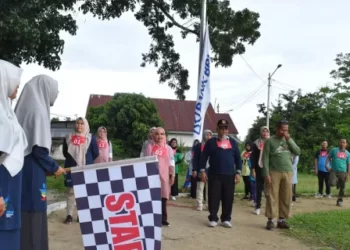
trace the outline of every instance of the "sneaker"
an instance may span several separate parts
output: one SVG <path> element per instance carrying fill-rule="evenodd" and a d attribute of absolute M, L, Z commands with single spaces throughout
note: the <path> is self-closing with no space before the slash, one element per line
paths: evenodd
<path fill-rule="evenodd" d="M 332 199 L 332 197 L 330 194 L 328 195 L 327 196 L 328 199 Z"/>
<path fill-rule="evenodd" d="M 261 211 L 260 212 L 260 208 L 259 208 L 255 210 L 255 214 L 258 215 L 260 215 Z"/>
<path fill-rule="evenodd" d="M 163 227 L 170 227 L 170 223 L 166 221 L 163 221 L 162 224 Z"/>
<path fill-rule="evenodd" d="M 173 196 L 170 198 L 174 201 L 176 201 L 176 197 L 174 196 Z"/>
<path fill-rule="evenodd" d="M 271 221 L 269 220 L 266 225 L 266 229 L 268 230 L 272 230 L 274 228 L 274 224 L 273 221 Z"/>
<path fill-rule="evenodd" d="M 74 221 L 73 220 L 72 216 L 68 215 L 66 218 L 64 223 L 66 224 L 70 224 Z"/>
<path fill-rule="evenodd" d="M 213 228 L 217 226 L 217 222 L 213 221 L 209 221 L 208 226 Z"/>
<path fill-rule="evenodd" d="M 203 207 L 201 206 L 197 206 L 196 209 L 198 211 L 202 211 L 203 209 Z"/>
<path fill-rule="evenodd" d="M 228 221 L 224 221 L 223 223 L 222 221 L 222 226 L 226 228 L 232 228 L 232 224 Z"/>
<path fill-rule="evenodd" d="M 247 196 L 245 196 L 241 199 L 244 200 L 249 200 L 249 197 Z"/>
<path fill-rule="evenodd" d="M 340 207 L 344 206 L 343 205 L 343 201 L 341 200 L 337 200 L 337 204 L 336 205 Z"/>
<path fill-rule="evenodd" d="M 252 207 L 256 207 L 256 205 L 254 201 L 252 201 Z"/>
<path fill-rule="evenodd" d="M 316 193 L 315 196 L 315 198 L 322 198 L 323 197 L 322 194 Z"/>
<path fill-rule="evenodd" d="M 281 229 L 290 229 L 290 227 L 286 222 L 285 220 L 281 220 L 283 221 L 279 221 L 277 225 L 278 228 Z"/>

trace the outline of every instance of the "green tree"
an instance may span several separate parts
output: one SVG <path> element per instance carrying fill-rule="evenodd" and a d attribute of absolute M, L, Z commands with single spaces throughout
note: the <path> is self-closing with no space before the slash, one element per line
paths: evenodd
<path fill-rule="evenodd" d="M 53 117 L 51 120 L 51 122 L 57 122 L 61 120 L 57 117 Z"/>
<path fill-rule="evenodd" d="M 282 118 L 288 119 L 290 126 L 290 132 L 293 138 L 302 149 L 301 157 L 299 163 L 299 169 L 302 171 L 310 171 L 313 165 L 314 153 L 319 149 L 321 141 L 328 140 L 330 147 L 337 146 L 340 138 L 345 138 L 350 140 L 350 128 L 348 124 L 350 124 L 350 87 L 348 84 L 350 81 L 350 54 L 339 54 L 335 61 L 338 68 L 330 72 L 331 77 L 337 81 L 333 85 L 321 88 L 313 93 L 308 93 L 302 94 L 301 91 L 292 91 L 287 94 L 281 94 L 276 106 L 272 104 L 271 115 L 271 123 L 272 125 Z M 257 136 L 259 127 L 264 124 L 266 115 L 265 111 L 264 104 L 258 105 L 260 116 L 255 121 L 247 136 L 247 139 L 253 138 Z M 271 126 L 271 134 L 275 134 L 275 128 Z"/>
<path fill-rule="evenodd" d="M 76 35 L 77 27 L 76 22 L 71 13 L 77 9 L 85 14 L 90 13 L 103 20 L 118 18 L 125 12 L 132 11 L 136 19 L 145 25 L 152 40 L 149 52 L 142 54 L 142 67 L 152 63 L 158 68 L 159 80 L 161 84 L 166 83 L 175 93 L 178 98 L 184 100 L 186 91 L 190 89 L 188 82 L 189 71 L 180 64 L 180 55 L 175 49 L 175 44 L 170 30 L 177 29 L 185 39 L 188 35 L 194 35 L 198 41 L 200 26 L 200 1 L 186 0 L 95 0 L 0 0 L 0 58 L 10 61 L 18 65 L 23 62 L 28 63 L 36 62 L 52 70 L 60 69 L 61 63 L 60 56 L 63 52 L 64 42 L 59 35 L 60 31 L 66 31 L 72 35 Z M 252 46 L 260 36 L 259 29 L 259 14 L 245 9 L 241 11 L 235 11 L 231 9 L 229 0 L 208 0 L 207 13 L 210 32 L 212 49 L 214 53 L 212 59 L 216 66 L 228 67 L 232 65 L 233 56 L 245 53 L 247 43 Z"/>
<path fill-rule="evenodd" d="M 124 158 L 139 157 L 142 145 L 148 134 L 149 128 L 155 126 L 163 126 L 163 123 L 157 111 L 155 104 L 149 99 L 140 94 L 134 94 L 116 93 L 111 101 L 102 106 L 94 107 L 90 107 L 87 114 L 91 129 L 93 133 L 101 126 L 105 126 L 108 131 L 108 137 L 113 142 L 115 156 Z"/>

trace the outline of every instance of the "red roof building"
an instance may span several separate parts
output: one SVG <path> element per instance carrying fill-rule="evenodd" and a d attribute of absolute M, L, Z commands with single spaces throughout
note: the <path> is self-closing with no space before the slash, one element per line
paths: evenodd
<path fill-rule="evenodd" d="M 193 129 L 194 113 L 196 101 L 166 99 L 150 98 L 154 103 L 158 110 L 159 114 L 163 121 L 165 125 L 165 129 L 168 131 L 169 137 L 175 137 L 183 142 L 187 146 L 192 139 Z M 212 105 L 210 104 L 208 108 L 205 116 L 204 125 L 204 129 L 209 129 L 215 133 L 216 129 L 216 124 L 218 120 L 222 119 L 226 119 L 229 124 L 229 134 L 235 137 L 237 136 L 238 132 L 229 114 L 225 113 L 215 113 Z M 90 97 L 87 108 L 92 107 L 103 105 L 112 99 L 112 96 L 104 95 L 90 95 Z"/>

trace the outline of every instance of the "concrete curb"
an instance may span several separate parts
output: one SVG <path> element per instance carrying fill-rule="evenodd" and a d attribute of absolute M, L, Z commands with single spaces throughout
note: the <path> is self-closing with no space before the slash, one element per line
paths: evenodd
<path fill-rule="evenodd" d="M 50 215 L 51 213 L 56 211 L 59 210 L 66 208 L 67 204 L 66 205 L 66 201 L 61 201 L 63 202 L 58 202 L 50 204 L 47 207 L 47 215 Z"/>

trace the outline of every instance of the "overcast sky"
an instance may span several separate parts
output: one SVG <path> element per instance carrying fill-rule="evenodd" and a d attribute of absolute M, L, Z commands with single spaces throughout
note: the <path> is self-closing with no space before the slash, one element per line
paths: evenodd
<path fill-rule="evenodd" d="M 246 135 L 249 128 L 258 114 L 256 104 L 267 101 L 267 87 L 258 88 L 264 83 L 258 76 L 266 82 L 268 73 L 274 70 L 278 64 L 284 65 L 276 72 L 274 79 L 282 83 L 273 82 L 271 101 L 275 101 L 280 93 L 286 93 L 290 90 L 300 88 L 304 91 L 312 91 L 333 81 L 329 77 L 329 72 L 335 68 L 334 59 L 339 52 L 349 52 L 350 38 L 349 28 L 350 18 L 348 11 L 350 7 L 350 1 L 342 0 L 329 1 L 325 0 L 283 0 L 236 0 L 231 2 L 232 8 L 236 10 L 246 8 L 260 13 L 261 35 L 255 45 L 246 47 L 247 52 L 243 56 L 258 75 L 254 74 L 240 56 L 236 56 L 231 68 L 213 68 L 211 77 L 212 101 L 220 104 L 220 112 L 234 109 L 230 114 L 239 132 L 239 136 L 243 139 Z M 142 93 L 146 96 L 151 97 L 175 99 L 173 92 L 167 85 L 159 85 L 156 69 L 150 66 L 141 69 L 141 53 L 147 52 L 151 41 L 145 27 L 135 19 L 132 13 L 126 13 L 119 19 L 111 21 L 100 21 L 90 16 L 77 15 L 79 29 L 76 36 L 62 35 L 65 40 L 65 45 L 61 69 L 56 72 L 49 71 L 36 65 L 23 65 L 24 71 L 22 82 L 24 83 L 37 74 L 47 74 L 59 81 L 59 97 L 51 110 L 53 114 L 64 116 L 85 115 L 89 94 L 103 94 L 112 95 L 116 92 L 129 92 Z M 189 82 L 192 88 L 186 94 L 188 100 L 196 100 L 198 60 L 198 44 L 190 34 L 186 40 L 181 39 L 179 30 L 174 29 L 176 48 L 181 56 L 181 62 L 190 72 Z M 249 99 L 252 93 L 256 93 Z"/>

